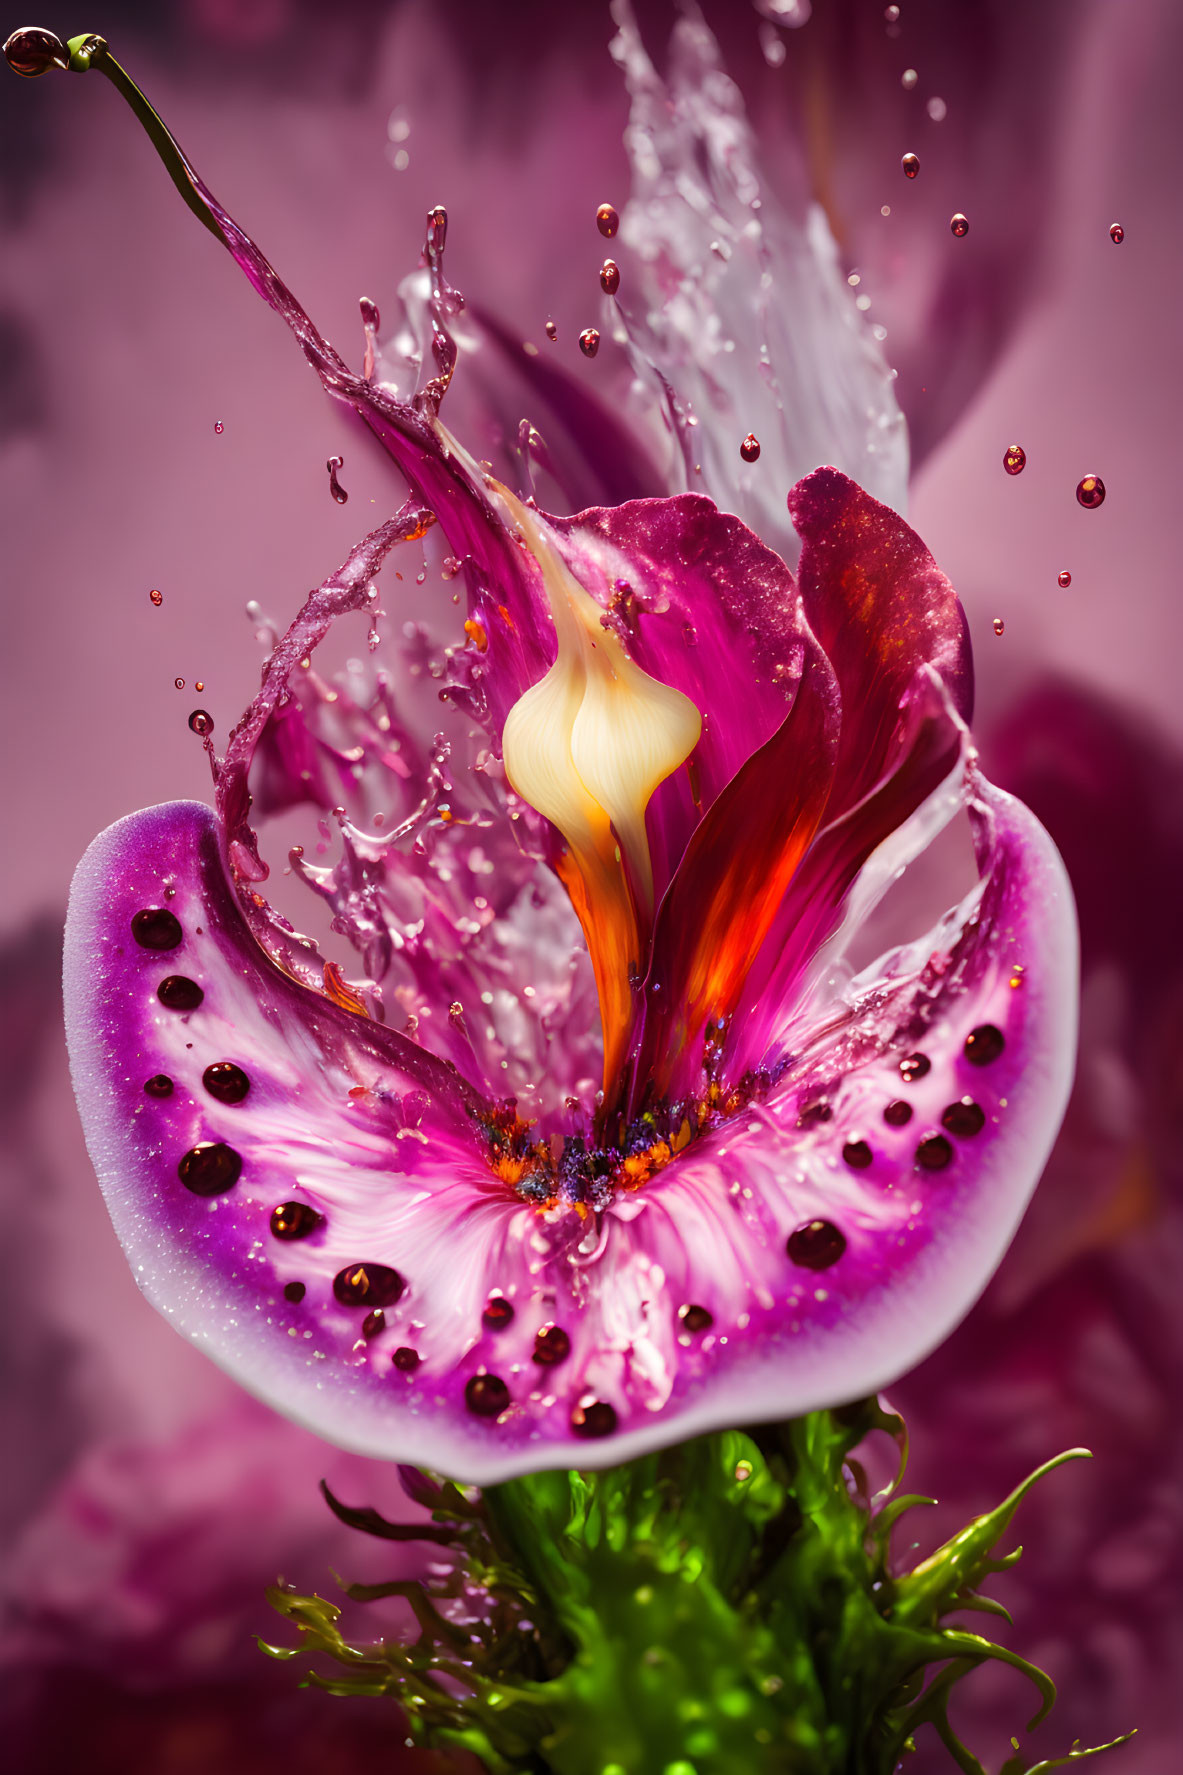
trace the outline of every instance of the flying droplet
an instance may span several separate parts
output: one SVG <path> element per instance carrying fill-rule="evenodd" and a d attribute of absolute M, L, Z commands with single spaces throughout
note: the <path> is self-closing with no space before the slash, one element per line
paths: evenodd
<path fill-rule="evenodd" d="M 579 345 L 582 352 L 587 358 L 594 358 L 599 349 L 600 337 L 599 331 L 593 327 L 588 327 L 579 335 Z"/>
<path fill-rule="evenodd" d="M 908 152 L 903 155 L 901 163 L 902 170 L 906 178 L 913 180 L 917 177 L 920 169 L 919 157 L 913 152 Z"/>
<path fill-rule="evenodd" d="M 182 690 L 185 688 L 185 678 L 179 677 L 174 680 L 175 689 Z"/>
<path fill-rule="evenodd" d="M 214 422 L 214 431 L 216 435 L 222 435 L 224 431 L 224 423 L 220 420 Z"/>
<path fill-rule="evenodd" d="M 214 723 L 208 712 L 202 709 L 193 710 L 188 719 L 188 724 L 192 732 L 202 737 L 208 736 L 213 731 Z"/>
<path fill-rule="evenodd" d="M 1014 476 L 1020 474 L 1026 465 L 1026 455 L 1024 450 L 1019 444 L 1009 444 L 1006 449 L 1003 458 L 1003 466 L 1008 475 Z"/>
<path fill-rule="evenodd" d="M 901 84 L 905 90 L 912 91 L 916 86 L 919 78 L 918 73 L 915 69 L 910 68 L 905 70 L 901 77 Z"/>
<path fill-rule="evenodd" d="M 760 457 L 761 447 L 759 441 L 753 433 L 749 432 L 740 444 L 740 455 L 744 462 L 753 463 Z"/>
<path fill-rule="evenodd" d="M 471 1376 L 465 1387 L 465 1402 L 469 1411 L 478 1416 L 489 1418 L 498 1417 L 511 1404 L 511 1396 L 505 1382 L 498 1376 L 488 1373 Z"/>
<path fill-rule="evenodd" d="M 556 322 L 552 319 L 548 319 L 545 324 L 545 330 L 547 338 L 553 342 L 557 340 L 558 332 Z"/>
<path fill-rule="evenodd" d="M 572 1410 L 570 1421 L 572 1430 L 580 1437 L 592 1439 L 609 1435 L 616 1429 L 618 1420 L 616 1410 L 610 1403 L 599 1400 L 592 1395 L 584 1395 Z"/>
<path fill-rule="evenodd" d="M 4 43 L 4 56 L 15 73 L 28 78 L 39 77 L 55 67 L 65 70 L 69 68 L 69 53 L 62 41 L 50 31 L 36 27 L 24 27 L 13 32 Z"/>
<path fill-rule="evenodd" d="M 957 212 L 951 217 L 950 228 L 953 235 L 958 238 L 964 238 L 969 233 L 969 221 L 963 213 Z"/>
<path fill-rule="evenodd" d="M 177 1167 L 178 1175 L 184 1186 L 194 1194 L 203 1197 L 211 1197 L 224 1194 L 236 1184 L 242 1169 L 242 1158 L 236 1150 L 223 1142 L 200 1142 L 184 1154 Z"/>
<path fill-rule="evenodd" d="M 1062 589 L 1066 589 L 1072 584 L 1072 576 L 1070 570 L 1064 569 L 1057 574 L 1057 583 Z"/>
<path fill-rule="evenodd" d="M 1076 497 L 1080 505 L 1087 509 L 1096 509 L 1105 501 L 1106 491 L 1103 481 L 1095 474 L 1088 474 L 1079 483 L 1076 490 Z"/>
<path fill-rule="evenodd" d="M 900 7 L 896 4 L 891 4 L 886 7 L 884 16 L 887 23 L 891 24 L 898 23 L 900 16 Z"/>
<path fill-rule="evenodd" d="M 153 605 L 157 607 L 161 607 L 163 600 L 163 595 L 161 591 L 157 589 L 152 589 L 149 594 L 150 600 Z"/>
<path fill-rule="evenodd" d="M 599 275 L 601 287 L 606 295 L 615 295 L 619 288 L 620 280 L 620 272 L 618 264 L 613 259 L 606 259 L 603 263 Z"/>
<path fill-rule="evenodd" d="M 342 488 L 337 479 L 337 470 L 343 467 L 343 458 L 339 455 L 334 455 L 328 459 L 326 466 L 329 474 L 331 495 L 338 504 L 345 504 L 349 497 L 347 491 Z"/>
<path fill-rule="evenodd" d="M 609 203 L 605 202 L 600 205 L 596 212 L 596 223 L 601 234 L 607 238 L 612 238 L 616 235 L 619 225 L 619 215 L 615 208 Z"/>
<path fill-rule="evenodd" d="M 1111 240 L 1116 244 L 1120 244 L 1124 239 L 1124 227 L 1119 223 L 1115 222 L 1110 227 L 1109 232 Z"/>
<path fill-rule="evenodd" d="M 995 635 L 1001 637 L 1005 631 L 1005 622 L 1000 616 L 993 619 L 992 625 Z"/>
<path fill-rule="evenodd" d="M 817 1219 L 799 1226 L 788 1238 L 786 1249 L 789 1260 L 799 1267 L 815 1271 L 831 1267 L 845 1252 L 847 1241 L 840 1229 L 826 1220 Z"/>

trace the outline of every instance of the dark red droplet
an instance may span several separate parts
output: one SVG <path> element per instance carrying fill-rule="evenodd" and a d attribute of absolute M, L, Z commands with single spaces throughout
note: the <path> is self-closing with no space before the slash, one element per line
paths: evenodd
<path fill-rule="evenodd" d="M 418 1352 L 409 1346 L 401 1346 L 394 1351 L 391 1358 L 393 1367 L 401 1373 L 412 1373 L 420 1366 L 421 1358 Z"/>
<path fill-rule="evenodd" d="M 553 1366 L 565 1360 L 570 1352 L 570 1339 L 568 1333 L 557 1325 L 548 1324 L 539 1329 L 535 1337 L 533 1356 L 534 1362 L 544 1366 Z"/>
<path fill-rule="evenodd" d="M 576 1435 L 586 1439 L 602 1438 L 611 1434 L 616 1430 L 618 1421 L 617 1412 L 610 1403 L 598 1399 L 591 1395 L 584 1395 L 572 1410 L 570 1421 L 572 1430 Z"/>
<path fill-rule="evenodd" d="M 37 27 L 24 27 L 13 32 L 4 43 L 4 54 L 9 66 L 19 75 L 29 78 L 41 76 L 54 68 L 67 69 L 69 65 L 69 53 L 63 43 L 53 32 Z"/>
<path fill-rule="evenodd" d="M 188 719 L 188 724 L 192 732 L 202 737 L 208 736 L 213 731 L 214 723 L 208 712 L 202 709 L 193 710 Z"/>
<path fill-rule="evenodd" d="M 160 952 L 173 950 L 179 946 L 183 939 L 183 932 L 180 922 L 172 912 L 163 908 L 150 907 L 139 910 L 131 919 L 131 929 L 134 940 L 142 948 Z"/>
<path fill-rule="evenodd" d="M 1116 244 L 1120 244 L 1124 239 L 1124 227 L 1119 223 L 1115 222 L 1110 227 L 1109 232 L 1111 240 Z"/>
<path fill-rule="evenodd" d="M 900 1061 L 898 1068 L 902 1080 L 909 1085 L 925 1077 L 931 1071 L 931 1062 L 923 1053 L 913 1053 Z"/>
<path fill-rule="evenodd" d="M 497 1418 L 511 1404 L 511 1395 L 505 1382 L 495 1374 L 483 1373 L 471 1377 L 465 1386 L 465 1402 L 469 1411 L 476 1415 L 487 1418 Z"/>
<path fill-rule="evenodd" d="M 799 1129 L 806 1129 L 831 1121 L 833 1112 L 831 1106 L 826 1099 L 820 1098 L 804 1105 L 800 1109 L 796 1124 Z"/>
<path fill-rule="evenodd" d="M 1015 476 L 1021 473 L 1026 465 L 1026 453 L 1020 444 L 1012 443 L 1005 448 L 1003 459 L 1003 466 L 1008 475 Z"/>
<path fill-rule="evenodd" d="M 588 358 L 594 358 L 598 351 L 600 342 L 600 335 L 598 329 L 589 326 L 579 334 L 579 344 L 581 352 Z"/>
<path fill-rule="evenodd" d="M 343 467 L 343 458 L 339 455 L 334 455 L 328 459 L 326 464 L 329 476 L 331 495 L 336 502 L 343 505 L 348 502 L 348 493 L 340 484 L 337 478 L 337 470 Z"/>
<path fill-rule="evenodd" d="M 995 635 L 1001 637 L 1005 631 L 1005 622 L 1003 618 L 999 617 L 995 617 L 992 621 L 992 627 Z"/>
<path fill-rule="evenodd" d="M 788 1238 L 786 1249 L 790 1261 L 799 1267 L 817 1271 L 828 1268 L 838 1261 L 846 1250 L 847 1241 L 840 1229 L 827 1220 L 815 1219 L 797 1228 Z"/>
<path fill-rule="evenodd" d="M 599 275 L 601 287 L 606 294 L 613 295 L 618 291 L 620 282 L 620 270 L 618 265 L 613 259 L 606 259 L 603 263 Z"/>
<path fill-rule="evenodd" d="M 1057 578 L 1057 583 L 1063 589 L 1070 587 L 1072 580 L 1071 572 L 1066 569 L 1059 571 Z"/>
<path fill-rule="evenodd" d="M 270 1217 L 270 1229 L 273 1236 L 285 1242 L 300 1240 L 308 1237 L 324 1224 L 325 1216 L 314 1209 L 308 1203 L 297 1201 L 288 1201 L 274 1208 Z"/>
<path fill-rule="evenodd" d="M 596 223 L 601 234 L 607 238 L 612 238 L 616 235 L 619 225 L 619 217 L 615 207 L 606 202 L 600 205 L 596 212 Z"/>
<path fill-rule="evenodd" d="M 1001 1031 L 993 1024 L 984 1024 L 973 1029 L 967 1037 L 964 1046 L 964 1057 L 975 1065 L 982 1066 L 992 1063 L 1001 1055 L 1005 1047 L 1005 1039 Z"/>
<path fill-rule="evenodd" d="M 178 1175 L 186 1188 L 196 1195 L 203 1197 L 213 1197 L 225 1193 L 235 1185 L 241 1175 L 242 1159 L 236 1150 L 223 1142 L 201 1142 L 184 1154 L 178 1165 Z"/>
<path fill-rule="evenodd" d="M 157 990 L 158 1000 L 167 1008 L 177 1011 L 190 1011 L 199 1007 L 204 1000 L 204 992 L 201 986 L 188 977 L 177 975 L 168 975 L 160 983 Z"/>
<path fill-rule="evenodd" d="M 174 681 L 174 685 L 177 690 L 184 690 L 186 680 L 182 677 L 177 677 Z"/>
<path fill-rule="evenodd" d="M 1106 498 L 1106 488 L 1100 477 L 1094 474 L 1087 474 L 1079 483 L 1076 490 L 1076 498 L 1081 506 L 1090 510 L 1099 508 Z"/>
<path fill-rule="evenodd" d="M 968 1138 L 979 1134 L 985 1123 L 985 1112 L 975 1100 L 966 1096 L 946 1107 L 940 1118 L 942 1125 L 947 1131 L 960 1138 Z"/>
<path fill-rule="evenodd" d="M 912 1105 L 902 1100 L 895 1100 L 887 1105 L 883 1112 L 884 1120 L 889 1126 L 900 1127 L 905 1125 L 912 1119 L 913 1111 Z"/>
<path fill-rule="evenodd" d="M 685 1331 L 693 1335 L 705 1333 L 713 1324 L 713 1316 L 708 1309 L 696 1304 L 686 1304 L 679 1310 L 679 1318 Z"/>
<path fill-rule="evenodd" d="M 920 168 L 919 156 L 912 152 L 903 154 L 901 165 L 905 177 L 911 180 L 917 178 Z"/>
<path fill-rule="evenodd" d="M 558 334 L 557 325 L 553 319 L 548 319 L 545 324 L 545 331 L 549 340 L 553 342 L 557 340 Z"/>
<path fill-rule="evenodd" d="M 752 463 L 759 459 L 761 452 L 761 446 L 759 441 L 753 433 L 749 432 L 741 442 L 740 447 L 741 459 L 747 463 Z"/>
<path fill-rule="evenodd" d="M 964 238 L 969 233 L 969 223 L 967 217 L 959 212 L 951 217 L 950 228 L 953 235 L 958 238 Z"/>
<path fill-rule="evenodd" d="M 168 1075 L 161 1073 L 151 1077 L 145 1081 L 144 1088 L 145 1093 L 151 1097 L 161 1099 L 171 1096 L 174 1089 L 174 1081 Z"/>
<path fill-rule="evenodd" d="M 384 1312 L 379 1308 L 368 1313 L 362 1324 L 362 1335 L 367 1339 L 372 1338 L 380 1333 L 385 1327 L 386 1321 Z"/>
<path fill-rule="evenodd" d="M 203 1083 L 208 1093 L 221 1103 L 232 1105 L 242 1102 L 250 1092 L 250 1080 L 243 1070 L 233 1062 L 220 1062 L 209 1065 L 203 1073 Z"/>
<path fill-rule="evenodd" d="M 920 1142 L 916 1150 L 916 1163 L 922 1169 L 930 1171 L 941 1170 L 948 1166 L 953 1156 L 953 1149 L 949 1141 L 942 1135 L 932 1135 Z"/>
<path fill-rule="evenodd" d="M 158 589 L 152 589 L 149 593 L 151 603 L 156 607 L 161 607 L 163 600 L 163 593 Z"/>
<path fill-rule="evenodd" d="M 845 1163 L 850 1167 L 857 1170 L 865 1169 L 871 1165 L 873 1158 L 871 1147 L 865 1140 L 857 1139 L 846 1143 L 842 1150 L 842 1156 Z"/>
<path fill-rule="evenodd" d="M 303 1282 L 293 1281 L 284 1285 L 283 1292 L 285 1299 L 292 1304 L 298 1304 L 305 1298 L 306 1286 Z"/>
<path fill-rule="evenodd" d="M 401 1274 L 391 1266 L 370 1262 L 349 1264 L 337 1273 L 333 1282 L 333 1293 L 337 1301 L 344 1306 L 388 1307 L 396 1304 L 405 1290 L 405 1281 Z"/>
<path fill-rule="evenodd" d="M 499 1330 L 506 1328 L 514 1319 L 514 1308 L 510 1301 L 501 1296 L 493 1296 L 487 1302 L 482 1314 L 483 1323 L 490 1329 Z"/>

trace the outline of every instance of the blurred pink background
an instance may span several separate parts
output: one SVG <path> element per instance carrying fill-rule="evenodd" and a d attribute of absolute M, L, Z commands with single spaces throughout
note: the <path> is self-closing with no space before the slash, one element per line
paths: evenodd
<path fill-rule="evenodd" d="M 818 0 L 800 29 L 778 28 L 774 1 L 705 5 L 770 157 L 803 163 L 886 337 L 917 457 L 910 517 L 963 596 L 975 642 L 986 768 L 1030 800 L 1064 850 L 1082 906 L 1086 1007 L 1078 1090 L 1047 1178 L 1004 1271 L 962 1331 L 895 1395 L 914 1423 L 913 1487 L 940 1497 L 932 1534 L 993 1503 L 1033 1465 L 1075 1442 L 1097 1451 L 1024 1506 L 1024 1563 L 997 1586 L 1017 1614 L 1011 1641 L 1061 1681 L 1062 1704 L 1036 1741 L 1048 1752 L 1142 1726 L 1114 1768 L 1160 1772 L 1177 1719 L 1169 1674 L 1180 1648 L 1179 1198 L 1183 1177 L 1183 707 L 1177 688 L 1183 629 L 1175 560 L 1183 358 L 1178 85 L 1183 17 L 1173 0 L 904 3 L 895 27 L 874 0 Z M 76 1768 L 130 1772 L 435 1767 L 405 1752 L 395 1709 L 304 1692 L 249 1639 L 269 1626 L 261 1589 L 281 1571 L 307 1589 L 392 1570 L 392 1555 L 334 1526 L 315 1489 L 323 1474 L 351 1501 L 399 1509 L 392 1470 L 336 1453 L 247 1400 L 143 1303 L 109 1229 L 68 1093 L 57 975 L 61 918 L 73 866 L 96 831 L 137 806 L 208 791 L 208 767 L 185 719 L 200 702 L 223 736 L 254 690 L 260 658 L 243 607 L 253 597 L 282 622 L 394 496 L 386 469 L 328 404 L 277 322 L 183 209 L 132 120 L 100 78 L 24 82 L 0 77 L 5 250 L 0 286 L 5 593 L 0 706 L 9 763 L 0 952 L 0 1124 L 6 1237 L 0 1252 L 6 1373 L 0 1427 L 10 1469 L 2 1507 L 6 1734 L 26 1775 Z M 448 205 L 450 278 L 527 338 L 557 316 L 563 366 L 595 388 L 574 338 L 596 313 L 594 206 L 625 193 L 625 99 L 605 49 L 612 25 L 601 5 L 189 0 L 154 7 L 111 1 L 64 25 L 102 30 L 216 190 L 347 356 L 359 349 L 358 295 L 385 303 L 418 256 L 426 207 Z M 1011 1679 L 983 1673 L 968 1683 L 960 1717 L 992 1768 L 1027 1706 Z M 1105 478 L 1105 507 L 1084 513 L 1072 493 L 1086 471 Z M 656 1 L 638 10 L 656 52 L 672 15 Z M 324 459 L 341 453 L 348 506 L 330 500 Z M 1020 478 L 1001 472 L 1011 440 L 1028 451 Z M 923 160 L 914 188 L 898 171 L 907 148 Z M 964 243 L 948 235 L 952 209 L 972 218 Z M 911 1766 L 945 1767 L 931 1746 Z"/>

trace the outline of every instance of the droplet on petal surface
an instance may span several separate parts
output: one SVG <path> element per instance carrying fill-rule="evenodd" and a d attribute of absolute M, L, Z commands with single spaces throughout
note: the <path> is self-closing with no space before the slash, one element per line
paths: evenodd
<path fill-rule="evenodd" d="M 600 336 L 598 329 L 591 326 L 582 331 L 579 337 L 579 344 L 581 351 L 586 357 L 593 358 L 599 350 Z"/>
<path fill-rule="evenodd" d="M 179 1011 L 190 1011 L 199 1007 L 204 1000 L 204 991 L 198 983 L 187 977 L 179 975 L 168 975 L 160 983 L 157 990 L 158 1000 L 168 1009 Z"/>
<path fill-rule="evenodd" d="M 203 1074 L 203 1084 L 207 1092 L 219 1102 L 230 1105 L 238 1104 L 245 1100 L 250 1090 L 250 1080 L 244 1071 L 235 1062 L 216 1062 L 207 1067 Z"/>
<path fill-rule="evenodd" d="M 958 238 L 963 238 L 969 233 L 969 220 L 962 212 L 956 212 L 950 219 L 950 229 L 953 235 Z"/>
<path fill-rule="evenodd" d="M 418 1352 L 409 1346 L 401 1346 L 393 1352 L 391 1360 L 395 1369 L 403 1373 L 412 1373 L 420 1366 L 421 1358 Z"/>
<path fill-rule="evenodd" d="M 599 276 L 601 287 L 606 295 L 614 295 L 618 291 L 620 282 L 620 272 L 618 264 L 613 259 L 606 259 L 603 263 Z"/>
<path fill-rule="evenodd" d="M 618 1419 L 615 1408 L 609 1403 L 586 1394 L 579 1401 L 571 1413 L 571 1428 L 577 1436 L 593 1439 L 610 1435 L 616 1428 Z"/>
<path fill-rule="evenodd" d="M 145 1081 L 144 1088 L 145 1094 L 156 1099 L 164 1099 L 172 1095 L 174 1088 L 174 1081 L 167 1075 L 162 1073 L 154 1075 Z"/>
<path fill-rule="evenodd" d="M 502 1296 L 493 1296 L 487 1303 L 482 1314 L 482 1320 L 486 1327 L 492 1330 L 502 1330 L 511 1324 L 515 1316 L 513 1304 Z"/>
<path fill-rule="evenodd" d="M 570 1339 L 568 1333 L 557 1325 L 549 1324 L 540 1328 L 535 1336 L 533 1355 L 534 1362 L 542 1366 L 553 1366 L 565 1360 L 570 1352 Z"/>
<path fill-rule="evenodd" d="M 202 709 L 193 710 L 188 719 L 188 724 L 192 732 L 202 737 L 209 735 L 213 731 L 214 723 L 208 712 Z"/>
<path fill-rule="evenodd" d="M 499 1416 L 511 1404 L 511 1396 L 505 1382 L 495 1374 L 485 1373 L 471 1377 L 465 1386 L 465 1403 L 470 1412 L 480 1417 L 491 1418 Z"/>
<path fill-rule="evenodd" d="M 299 1281 L 293 1281 L 284 1285 L 283 1291 L 284 1297 L 290 1304 L 298 1304 L 304 1299 L 306 1292 L 306 1285 Z"/>
<path fill-rule="evenodd" d="M 909 1084 L 925 1077 L 931 1070 L 931 1061 L 923 1053 L 913 1053 L 900 1061 L 898 1068 L 901 1078 L 905 1083 Z"/>
<path fill-rule="evenodd" d="M 761 445 L 755 435 L 749 432 L 742 441 L 740 447 L 741 458 L 748 463 L 754 462 L 759 458 L 761 451 Z"/>
<path fill-rule="evenodd" d="M 1110 227 L 1109 232 L 1111 240 L 1116 244 L 1120 244 L 1124 239 L 1124 228 L 1120 223 L 1114 222 Z"/>
<path fill-rule="evenodd" d="M 1057 580 L 1058 585 L 1063 589 L 1067 589 L 1072 584 L 1072 576 L 1070 570 L 1064 569 L 1058 573 Z"/>
<path fill-rule="evenodd" d="M 933 1171 L 942 1170 L 948 1166 L 953 1157 L 953 1148 L 945 1135 L 935 1134 L 922 1140 L 916 1150 L 916 1163 L 922 1170 Z"/>
<path fill-rule="evenodd" d="M 829 1268 L 838 1261 L 846 1249 L 847 1241 L 841 1230 L 828 1220 L 816 1219 L 797 1228 L 788 1238 L 787 1251 L 790 1261 L 799 1267 L 816 1270 Z"/>
<path fill-rule="evenodd" d="M 194 1194 L 203 1197 L 213 1197 L 226 1193 L 237 1183 L 242 1169 L 242 1158 L 235 1149 L 223 1142 L 200 1142 L 184 1154 L 177 1167 L 179 1178 L 186 1188 Z"/>
<path fill-rule="evenodd" d="M 1005 1039 L 1001 1031 L 993 1024 L 983 1024 L 972 1030 L 965 1040 L 963 1051 L 966 1059 L 973 1064 L 980 1066 L 991 1064 L 1000 1057 L 1005 1047 Z"/>
<path fill-rule="evenodd" d="M 1079 483 L 1076 490 L 1076 497 L 1079 504 L 1086 509 L 1096 509 L 1104 502 L 1106 495 L 1105 485 L 1097 474 L 1087 474 Z"/>
<path fill-rule="evenodd" d="M 400 1272 L 387 1265 L 371 1262 L 359 1262 L 347 1266 L 337 1273 L 333 1281 L 333 1295 L 342 1306 L 363 1306 L 370 1308 L 392 1306 L 397 1303 L 405 1289 L 405 1282 Z"/>
<path fill-rule="evenodd" d="M 914 180 L 918 175 L 920 168 L 919 156 L 912 152 L 903 154 L 901 165 L 904 176 L 910 180 Z"/>
<path fill-rule="evenodd" d="M 684 1330 L 693 1335 L 698 1335 L 710 1329 L 713 1323 L 713 1316 L 708 1309 L 696 1304 L 687 1304 L 679 1310 L 679 1319 Z"/>
<path fill-rule="evenodd" d="M 985 1112 L 975 1100 L 967 1096 L 946 1107 L 941 1116 L 941 1124 L 949 1132 L 960 1138 L 970 1138 L 980 1133 L 985 1124 Z"/>
<path fill-rule="evenodd" d="M 54 68 L 67 69 L 69 65 L 69 54 L 64 44 L 53 32 L 37 27 L 24 27 L 13 32 L 4 43 L 4 54 L 9 66 L 18 74 L 27 78 L 39 77 Z"/>
<path fill-rule="evenodd" d="M 326 1217 L 304 1202 L 288 1201 L 277 1206 L 271 1213 L 269 1224 L 272 1235 L 281 1241 L 290 1242 L 306 1238 L 324 1224 Z"/>
<path fill-rule="evenodd" d="M 846 1143 L 842 1150 L 842 1156 L 845 1163 L 853 1169 L 865 1169 L 871 1165 L 873 1156 L 870 1146 L 865 1140 L 857 1139 Z"/>
<path fill-rule="evenodd" d="M 164 908 L 148 907 L 136 912 L 131 921 L 131 929 L 134 940 L 141 948 L 158 952 L 169 951 L 179 946 L 184 938 L 181 923 L 172 912 Z"/>
<path fill-rule="evenodd" d="M 1020 474 L 1026 465 L 1026 453 L 1020 444 L 1012 443 L 1006 447 L 1003 458 L 1003 465 L 1007 475 L 1014 476 Z"/>
<path fill-rule="evenodd" d="M 886 1106 L 883 1113 L 883 1119 L 890 1126 L 897 1127 L 905 1125 L 911 1120 L 914 1112 L 912 1105 L 903 1100 L 894 1100 Z"/>
<path fill-rule="evenodd" d="M 619 225 L 619 216 L 614 206 L 606 202 L 600 205 L 596 212 L 596 223 L 601 234 L 606 238 L 612 238 L 616 235 Z"/>

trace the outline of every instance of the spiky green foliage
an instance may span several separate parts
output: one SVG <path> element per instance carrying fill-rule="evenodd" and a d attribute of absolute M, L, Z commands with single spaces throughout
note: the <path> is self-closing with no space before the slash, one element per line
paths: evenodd
<path fill-rule="evenodd" d="M 977 1591 L 983 1579 L 1018 1558 L 993 1552 L 1024 1494 L 1041 1476 L 1087 1451 L 1073 1450 L 1040 1468 L 1004 1501 L 910 1571 L 894 1571 L 889 1539 L 902 1514 L 927 1500 L 898 1493 L 905 1448 L 902 1422 L 873 1401 L 759 1430 L 711 1435 L 605 1472 L 543 1472 L 474 1494 L 413 1474 L 409 1489 L 431 1508 L 433 1523 L 420 1530 L 329 1501 L 352 1525 L 397 1541 L 425 1535 L 456 1555 L 447 1577 L 344 1588 L 355 1601 L 395 1595 L 408 1599 L 420 1631 L 414 1639 L 355 1647 L 341 1635 L 339 1607 L 322 1598 L 273 1589 L 270 1602 L 301 1633 L 298 1647 L 263 1646 L 274 1657 L 325 1654 L 341 1671 L 313 1667 L 305 1681 L 345 1694 L 390 1694 L 403 1705 L 416 1742 L 474 1750 L 495 1775 L 871 1775 L 891 1775 L 923 1723 L 936 1729 L 959 1770 L 985 1775 L 947 1722 L 952 1685 L 981 1662 L 1002 1661 L 1025 1673 L 1038 1692 L 1037 1724 L 1055 1701 L 1052 1680 L 1014 1652 L 946 1619 L 959 1611 L 1007 1612 Z M 852 1452 L 873 1429 L 895 1437 L 902 1453 L 896 1484 L 872 1501 Z M 1095 1752 L 1077 1750 L 1055 1763 L 1009 1759 L 1000 1775 L 1033 1775 Z"/>

